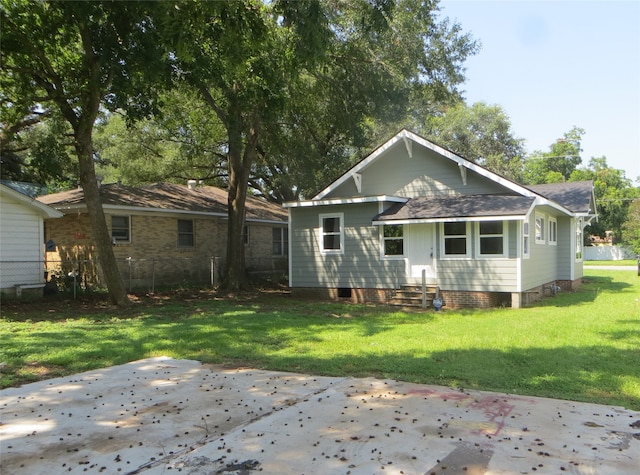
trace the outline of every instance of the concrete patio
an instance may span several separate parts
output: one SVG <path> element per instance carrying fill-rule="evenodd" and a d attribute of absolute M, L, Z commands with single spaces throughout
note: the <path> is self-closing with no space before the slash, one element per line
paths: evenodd
<path fill-rule="evenodd" d="M 161 357 L 0 391 L 0 471 L 3 475 L 80 473 L 99 474 L 335 474 L 542 474 L 619 475 L 640 473 L 640 413 L 617 407 L 458 389 L 385 380 L 324 377 L 250 369 L 233 369 Z"/>

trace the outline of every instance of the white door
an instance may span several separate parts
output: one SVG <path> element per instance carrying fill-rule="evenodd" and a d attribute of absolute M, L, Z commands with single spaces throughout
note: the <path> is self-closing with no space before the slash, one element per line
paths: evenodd
<path fill-rule="evenodd" d="M 405 238 L 407 246 L 407 273 L 411 280 L 421 279 L 423 270 L 426 271 L 427 282 L 435 283 L 436 275 L 436 268 L 434 259 L 435 251 L 435 224 L 415 224 L 413 225 L 405 225 L 406 234 Z"/>

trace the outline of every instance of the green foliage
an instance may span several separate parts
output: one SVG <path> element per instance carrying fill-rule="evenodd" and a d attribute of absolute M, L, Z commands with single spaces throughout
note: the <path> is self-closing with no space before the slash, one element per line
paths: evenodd
<path fill-rule="evenodd" d="M 225 186 L 227 174 L 226 167 L 226 133 L 217 117 L 204 102 L 189 89 L 176 88 L 161 95 L 162 106 L 158 115 L 153 119 L 145 119 L 129 124 L 121 114 L 108 114 L 96 127 L 95 140 L 99 164 L 98 169 L 108 183 L 118 181 L 132 186 L 157 182 L 171 182 L 184 184 L 190 179 L 200 180 L 209 185 Z"/>
<path fill-rule="evenodd" d="M 640 409 L 640 368 L 637 363 L 637 349 L 640 342 L 636 320 L 628 318 L 639 311 L 640 280 L 633 271 L 588 271 L 584 287 L 579 292 L 561 293 L 530 308 L 425 312 L 404 312 L 381 306 L 312 302 L 271 294 L 262 297 L 212 298 L 208 292 L 199 299 L 190 291 L 188 300 L 162 299 L 117 313 L 101 305 L 91 306 L 58 302 L 11 307 L 4 304 L 0 327 L 0 361 L 7 363 L 2 375 L 2 386 L 21 384 L 39 377 L 28 372 L 30 367 L 48 368 L 56 376 L 161 355 L 218 363 L 240 363 L 245 366 L 322 375 L 365 377 L 372 376 L 416 382 L 594 402 Z"/>
<path fill-rule="evenodd" d="M 585 235 L 596 235 L 602 237 L 606 236 L 607 231 L 613 232 L 614 243 L 619 243 L 622 239 L 622 226 L 627 221 L 628 210 L 632 199 L 639 196 L 640 190 L 632 186 L 631 180 L 626 178 L 624 170 L 611 168 L 607 165 L 606 157 L 594 158 L 589 162 L 589 167 L 575 170 L 571 175 L 570 181 L 593 180 L 598 215 L 598 220 L 590 224 L 585 230 Z"/>
<path fill-rule="evenodd" d="M 565 133 L 563 138 L 558 140 L 550 146 L 550 152 L 534 152 L 532 156 L 525 161 L 523 173 L 523 180 L 525 184 L 532 184 L 554 183 L 568 181 L 571 175 L 582 162 L 581 155 L 581 139 L 585 132 L 583 129 L 574 126 L 570 131 Z"/>
<path fill-rule="evenodd" d="M 515 181 L 521 181 L 524 151 L 524 139 L 513 137 L 510 120 L 502 108 L 496 105 L 491 106 L 481 102 L 476 103 L 469 107 L 463 102 L 459 102 L 453 106 L 444 109 L 444 113 L 425 118 L 424 126 L 426 137 L 467 159 Z"/>
<path fill-rule="evenodd" d="M 630 203 L 628 210 L 628 216 L 626 221 L 622 227 L 622 241 L 629 246 L 636 255 L 640 255 L 640 198 L 636 198 Z"/>

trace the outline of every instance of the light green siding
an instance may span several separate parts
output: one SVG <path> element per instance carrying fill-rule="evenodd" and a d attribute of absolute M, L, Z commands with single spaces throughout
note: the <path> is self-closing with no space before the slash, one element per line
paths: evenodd
<path fill-rule="evenodd" d="M 358 193 L 353 180 L 348 180 L 324 198 L 335 198 L 359 196 L 389 195 L 406 197 L 498 193 L 506 191 L 501 186 L 469 170 L 466 179 L 468 184 L 464 185 L 459 168 L 456 163 L 430 150 L 417 146 L 413 146 L 413 156 L 409 157 L 406 147 L 401 142 L 394 145 L 386 153 L 390 155 L 383 160 L 377 160 L 361 171 L 362 179 L 362 193 Z"/>
<path fill-rule="evenodd" d="M 386 260 L 380 258 L 380 248 L 379 227 L 371 225 L 372 219 L 378 212 L 377 202 L 357 205 L 328 206 L 308 208 L 295 208 L 290 210 L 292 219 L 291 238 L 291 282 L 293 287 L 339 287 L 362 288 L 395 288 L 404 280 L 404 260 Z M 344 254 L 322 254 L 320 250 L 319 233 L 319 214 L 344 213 Z"/>
<path fill-rule="evenodd" d="M 439 246 L 438 251 L 439 258 L 438 263 L 438 284 L 442 290 L 488 291 L 499 292 L 517 292 L 518 280 L 518 248 L 519 242 L 518 225 L 519 221 L 506 222 L 507 236 L 507 256 L 498 258 L 478 258 L 478 253 L 476 237 L 477 230 L 476 226 L 471 226 L 470 249 L 471 256 L 467 258 L 442 258 L 442 242 L 440 238 L 442 231 L 442 224 L 438 225 Z"/>
<path fill-rule="evenodd" d="M 555 214 L 548 208 L 539 208 L 531 215 L 530 224 L 530 235 L 531 251 L 529 259 L 523 259 L 522 270 L 522 290 L 527 290 L 558 280 L 573 280 L 572 273 L 572 263 L 574 259 L 573 236 L 575 224 L 571 218 Z M 544 243 L 536 243 L 535 236 L 535 218 L 536 214 L 545 216 L 545 236 Z M 548 229 L 550 216 L 558 220 L 558 233 L 557 244 L 553 245 L 549 241 Z"/>

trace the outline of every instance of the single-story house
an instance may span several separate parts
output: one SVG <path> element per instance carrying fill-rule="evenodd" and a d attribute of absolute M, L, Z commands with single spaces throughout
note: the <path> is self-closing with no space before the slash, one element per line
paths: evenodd
<path fill-rule="evenodd" d="M 17 186 L 14 188 L 2 183 L 0 187 L 0 291 L 20 296 L 23 290 L 33 293 L 37 292 L 41 295 L 45 285 L 44 264 L 44 218 L 53 220 L 63 217 L 62 213 L 36 200 L 27 194 L 20 191 Z"/>
<path fill-rule="evenodd" d="M 207 283 L 214 279 L 212 273 L 221 273 L 226 261 L 228 192 L 216 187 L 198 185 L 193 180 L 186 185 L 161 183 L 145 186 L 135 187 L 118 184 L 101 184 L 100 194 L 117 261 L 127 284 L 134 288 L 158 284 L 173 284 L 185 282 Z M 48 243 L 46 257 L 48 266 L 64 278 L 69 272 L 81 274 L 81 278 L 93 282 L 101 282 L 93 242 L 92 233 L 82 188 L 41 196 L 40 201 L 64 213 L 64 218 L 45 222 L 45 238 Z M 246 264 L 248 271 L 287 270 L 288 247 L 287 212 L 281 206 L 248 196 L 246 204 L 244 243 Z"/>
<path fill-rule="evenodd" d="M 367 301 L 409 303 L 413 291 L 430 286 L 430 300 L 437 296 L 446 307 L 484 307 L 504 305 L 517 308 L 544 295 L 577 287 L 583 275 L 582 250 L 583 228 L 597 215 L 592 181 L 526 187 L 496 174 L 451 152 L 407 130 L 402 130 L 311 199 L 286 203 L 289 213 L 289 276 L 292 292 L 347 299 L 357 302 Z"/>

